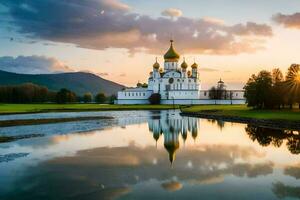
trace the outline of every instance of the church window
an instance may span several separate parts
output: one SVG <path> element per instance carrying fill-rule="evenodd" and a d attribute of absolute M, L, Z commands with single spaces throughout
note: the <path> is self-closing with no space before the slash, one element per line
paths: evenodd
<path fill-rule="evenodd" d="M 171 85 L 174 81 L 174 79 L 172 78 L 171 79 L 170 77 L 169 82 Z"/>
<path fill-rule="evenodd" d="M 208 95 L 207 94 L 207 92 L 204 92 L 204 96 Z"/>
<path fill-rule="evenodd" d="M 238 96 L 238 93 L 236 93 L 236 96 Z"/>
<path fill-rule="evenodd" d="M 130 93 L 128 93 L 128 96 L 130 96 Z"/>
<path fill-rule="evenodd" d="M 178 82 L 180 82 L 180 79 L 177 79 Z"/>
<path fill-rule="evenodd" d="M 143 93 L 143 96 L 145 96 L 145 93 Z"/>
<path fill-rule="evenodd" d="M 191 82 L 190 78 L 189 81 L 190 82 Z"/>

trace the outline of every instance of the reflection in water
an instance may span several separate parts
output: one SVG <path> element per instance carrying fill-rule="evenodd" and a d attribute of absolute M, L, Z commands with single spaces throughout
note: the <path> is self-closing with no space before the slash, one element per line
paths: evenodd
<path fill-rule="evenodd" d="M 41 199 L 46 199 L 51 191 L 55 191 L 52 197 L 56 199 L 111 199 L 125 195 L 129 199 L 137 199 L 146 198 L 145 195 L 150 199 L 165 199 L 161 190 L 157 189 L 157 185 L 165 190 L 169 192 L 177 192 L 182 190 L 186 187 L 191 187 L 204 186 L 218 184 L 223 184 L 225 176 L 232 175 L 242 178 L 246 177 L 252 178 L 269 175 L 273 173 L 273 164 L 269 162 L 257 163 L 246 162 L 251 158 L 259 159 L 262 155 L 252 148 L 248 147 L 241 147 L 234 145 L 206 145 L 200 148 L 185 149 L 180 160 L 177 160 L 176 167 L 170 170 L 167 164 L 168 160 L 166 160 L 162 149 L 157 149 L 151 146 L 143 148 L 131 144 L 129 147 L 117 147 L 113 148 L 105 147 L 82 151 L 78 152 L 76 156 L 70 156 L 53 159 L 36 166 L 31 167 L 23 176 L 14 183 L 14 191 L 7 195 L 7 199 Z M 153 193 L 141 194 L 137 188 L 140 184 L 151 190 L 157 191 Z M 201 197 L 201 192 L 193 195 L 196 199 Z M 154 179 L 158 183 L 155 185 L 150 185 Z M 148 188 L 146 184 L 150 184 Z"/>
<path fill-rule="evenodd" d="M 273 129 L 261 127 L 256 127 L 251 125 L 247 125 L 245 129 L 247 133 L 252 141 L 256 141 L 262 146 L 268 146 L 272 144 L 272 145 L 276 147 L 280 147 L 283 143 L 285 141 L 286 141 L 286 145 L 291 153 L 294 154 L 299 154 L 300 152 L 300 138 L 299 131 L 290 131 L 278 129 Z"/>
<path fill-rule="evenodd" d="M 278 182 L 273 184 L 273 188 L 272 189 L 276 196 L 281 199 L 288 197 L 290 197 L 300 199 L 300 187 L 290 186 L 286 185 L 281 182 Z"/>
<path fill-rule="evenodd" d="M 159 139 L 161 135 L 163 135 L 164 141 L 164 146 L 167 151 L 168 151 L 169 155 L 169 159 L 171 163 L 172 164 L 175 159 L 176 154 L 176 150 L 180 147 L 179 138 L 181 136 L 185 145 L 185 142 L 187 139 L 189 133 L 194 140 L 195 141 L 198 135 L 198 122 L 199 122 L 197 118 L 185 117 L 184 117 L 176 116 L 178 117 L 170 116 L 170 112 L 164 115 L 155 116 L 149 119 L 148 121 L 149 131 L 153 133 L 153 138 L 154 138 L 156 142 L 156 146 L 157 146 L 157 142 Z"/>
<path fill-rule="evenodd" d="M 177 111 L 156 111 L 154 112 L 136 112 L 132 115 L 128 112 L 117 118 L 106 127 L 102 126 L 101 130 L 50 136 L 8 143 L 6 149 L 0 145 L 0 149 L 6 154 L 14 152 L 30 152 L 27 156 L 10 161 L 0 163 L 0 199 L 8 200 L 23 199 L 148 199 L 260 199 L 299 198 L 300 161 L 297 155 L 299 151 L 299 132 L 275 130 L 234 123 L 229 126 L 223 122 L 180 116 Z M 89 122 L 83 123 L 79 122 L 78 126 L 89 125 Z M 169 167 L 175 160 L 177 154 L 176 165 Z M 22 170 L 17 171 L 14 167 L 18 165 Z"/>

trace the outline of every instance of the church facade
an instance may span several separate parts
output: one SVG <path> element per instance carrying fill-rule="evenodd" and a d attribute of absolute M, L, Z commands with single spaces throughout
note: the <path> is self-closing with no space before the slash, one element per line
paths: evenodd
<path fill-rule="evenodd" d="M 242 90 L 236 90 L 226 91 L 227 99 L 212 99 L 212 98 L 208 90 L 201 90 L 201 83 L 198 69 L 199 65 L 195 62 L 189 67 L 184 58 L 181 64 L 179 64 L 180 55 L 175 51 L 173 44 L 173 40 L 171 40 L 170 48 L 168 50 L 164 55 L 164 64 L 162 68 L 157 61 L 153 65 L 153 69 L 149 75 L 147 87 L 128 88 L 118 92 L 116 103 L 119 104 L 149 104 L 149 97 L 155 93 L 159 93 L 161 97 L 161 104 L 245 104 L 244 93 Z M 225 83 L 220 80 L 218 84 Z"/>

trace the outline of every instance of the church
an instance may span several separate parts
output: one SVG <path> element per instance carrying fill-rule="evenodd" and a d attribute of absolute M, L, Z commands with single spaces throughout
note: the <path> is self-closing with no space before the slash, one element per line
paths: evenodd
<path fill-rule="evenodd" d="M 243 90 L 227 90 L 223 99 L 212 99 L 212 98 L 208 90 L 201 90 L 201 84 L 198 64 L 194 61 L 190 68 L 184 57 L 181 63 L 179 63 L 180 57 L 179 53 L 177 53 L 174 47 L 174 41 L 170 39 L 170 46 L 168 50 L 164 55 L 164 63 L 162 68 L 157 59 L 153 66 L 152 70 L 149 75 L 147 88 L 142 86 L 134 88 L 127 88 L 122 91 L 119 91 L 117 97 L 116 104 L 149 104 L 149 97 L 153 94 L 158 93 L 161 97 L 161 104 L 179 104 L 183 105 L 196 104 L 244 104 L 245 102 Z M 221 87 L 225 87 L 224 81 L 220 80 L 217 85 L 222 84 L 224 85 Z"/>

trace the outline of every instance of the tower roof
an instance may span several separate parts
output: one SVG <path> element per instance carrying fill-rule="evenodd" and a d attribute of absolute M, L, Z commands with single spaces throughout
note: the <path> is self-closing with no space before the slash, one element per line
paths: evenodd
<path fill-rule="evenodd" d="M 199 65 L 195 62 L 190 66 L 193 68 L 197 68 L 198 66 Z"/>
<path fill-rule="evenodd" d="M 182 64 L 181 63 L 181 68 L 185 69 L 189 66 L 188 65 L 185 61 L 185 58 Z"/>
<path fill-rule="evenodd" d="M 219 79 L 218 84 L 224 84 L 224 83 L 220 77 L 220 81 Z"/>
<path fill-rule="evenodd" d="M 157 63 L 157 59 L 156 57 L 156 61 L 153 65 L 153 68 L 158 69 L 160 68 L 160 66 L 158 62 Z"/>
<path fill-rule="evenodd" d="M 171 40 L 170 41 L 171 44 L 170 47 L 166 53 L 165 52 L 164 57 L 165 61 L 179 61 L 177 60 L 181 57 L 180 56 L 175 50 L 173 46 L 173 42 L 175 41 Z"/>

